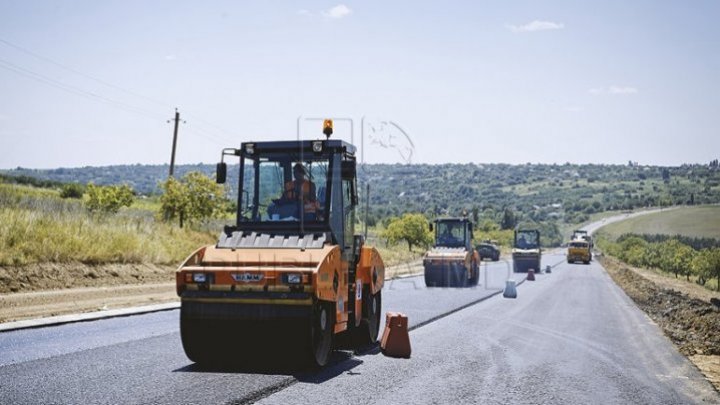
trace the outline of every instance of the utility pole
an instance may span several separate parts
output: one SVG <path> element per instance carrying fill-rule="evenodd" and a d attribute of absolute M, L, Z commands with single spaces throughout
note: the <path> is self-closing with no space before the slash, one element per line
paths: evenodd
<path fill-rule="evenodd" d="M 368 181 L 366 184 L 366 198 L 365 211 L 364 232 L 364 238 L 367 242 L 368 228 L 369 211 L 370 189 L 370 185 Z"/>
<path fill-rule="evenodd" d="M 177 108 L 175 108 L 175 116 L 173 120 L 174 122 L 174 131 L 172 147 L 171 158 L 169 172 L 169 177 L 174 177 L 174 168 L 176 148 L 177 140 L 178 128 L 180 120 L 180 116 L 179 112 Z M 166 122 L 171 123 L 171 119 Z M 185 121 L 182 122 L 185 123 Z"/>

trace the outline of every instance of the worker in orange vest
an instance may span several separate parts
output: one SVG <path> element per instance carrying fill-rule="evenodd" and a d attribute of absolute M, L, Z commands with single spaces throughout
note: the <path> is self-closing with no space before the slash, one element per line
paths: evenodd
<path fill-rule="evenodd" d="M 313 220 L 317 218 L 316 216 L 319 208 L 319 204 L 316 197 L 316 191 L 314 183 L 309 181 L 306 168 L 300 163 L 296 163 L 293 168 L 293 174 L 294 180 L 286 182 L 281 198 L 275 202 L 280 205 L 301 201 L 304 215 L 307 220 Z"/>

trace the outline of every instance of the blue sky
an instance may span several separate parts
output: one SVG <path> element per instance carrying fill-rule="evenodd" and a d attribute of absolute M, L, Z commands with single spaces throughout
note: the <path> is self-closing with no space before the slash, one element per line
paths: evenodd
<path fill-rule="evenodd" d="M 320 124 L 308 118 L 331 117 L 352 119 L 354 140 L 364 136 L 364 159 L 368 162 L 458 163 L 529 162 L 627 163 L 677 165 L 686 162 L 705 163 L 720 156 L 720 1 L 602 1 L 392 2 L 82 1 L 0 1 L 0 168 L 26 167 L 44 168 L 169 162 L 172 128 L 166 121 L 177 106 L 186 122 L 180 126 L 177 163 L 216 162 L 222 148 L 248 141 L 295 139 L 299 119 L 302 138 L 320 137 Z M 350 121 L 337 121 L 336 136 L 350 139 Z"/>

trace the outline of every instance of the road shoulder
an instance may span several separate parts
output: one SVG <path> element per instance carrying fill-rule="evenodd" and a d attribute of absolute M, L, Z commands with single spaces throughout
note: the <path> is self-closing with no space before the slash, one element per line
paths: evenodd
<path fill-rule="evenodd" d="M 616 284 L 662 329 L 664 333 L 689 360 L 700 370 L 720 393 L 720 308 L 710 303 L 708 297 L 713 295 L 699 291 L 692 286 L 682 285 L 683 281 L 674 282 L 653 274 L 650 270 L 632 268 L 612 258 L 604 257 L 602 261 L 603 266 Z"/>

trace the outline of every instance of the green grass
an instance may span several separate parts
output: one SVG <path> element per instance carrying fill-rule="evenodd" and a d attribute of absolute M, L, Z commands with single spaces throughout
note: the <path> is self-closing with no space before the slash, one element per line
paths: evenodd
<path fill-rule="evenodd" d="M 561 233 L 566 239 L 570 239 L 574 230 L 582 229 L 589 224 L 607 218 L 623 214 L 623 211 L 614 210 L 616 211 L 606 211 L 590 214 L 588 220 L 583 222 L 579 224 L 571 224 L 563 222 L 559 225 Z M 639 212 L 647 209 L 636 209 L 632 212 Z M 603 232 L 606 228 L 602 228 Z"/>
<path fill-rule="evenodd" d="M 122 209 L 116 214 L 93 214 L 87 211 L 79 199 L 61 199 L 57 190 L 43 189 L 20 185 L 0 184 L 0 266 L 12 266 L 51 262 L 57 263 L 80 262 L 89 264 L 130 263 L 178 264 L 199 246 L 215 243 L 223 224 L 232 223 L 231 217 L 214 220 L 189 228 L 180 229 L 175 223 L 166 223 L 160 220 L 158 213 L 160 205 L 156 197 L 136 199 L 131 207 Z M 426 249 L 415 246 L 411 252 L 404 243 L 389 245 L 379 236 L 380 229 L 370 228 L 369 243 L 377 247 L 387 266 L 410 262 L 421 258 Z"/>
<path fill-rule="evenodd" d="M 11 266 L 50 262 L 60 263 L 79 262 L 90 264 L 127 263 L 178 264 L 199 246 L 215 243 L 223 224 L 232 223 L 231 216 L 197 225 L 194 229 L 187 228 L 181 229 L 175 223 L 169 224 L 160 220 L 158 213 L 160 205 L 156 197 L 135 199 L 131 207 L 122 209 L 116 214 L 92 214 L 83 207 L 81 200 L 60 198 L 57 190 L 35 188 L 29 186 L 9 184 L 0 184 L 0 266 Z M 372 227 L 368 241 L 378 248 L 387 267 L 420 259 L 426 250 L 421 247 L 414 247 L 410 252 L 405 244 L 387 245 L 383 239 L 378 237 L 380 230 Z"/>
<path fill-rule="evenodd" d="M 132 208 L 140 210 L 157 212 L 160 210 L 161 206 L 158 196 L 144 197 L 145 196 L 135 199 L 131 207 Z"/>
<path fill-rule="evenodd" d="M 624 233 L 682 235 L 692 237 L 704 237 L 720 239 L 720 206 L 715 205 L 684 207 L 641 216 L 610 224 L 602 228 L 602 233 L 611 239 L 615 239 Z"/>
<path fill-rule="evenodd" d="M 156 220 L 154 212 L 133 208 L 121 210 L 118 214 L 92 214 L 85 210 L 79 200 L 60 199 L 56 191 L 36 189 L 30 187 L 0 184 L 0 265 L 19 265 L 44 262 L 71 262 L 76 261 L 90 264 L 113 263 L 136 263 L 177 264 L 198 247 L 215 241 L 217 231 L 207 232 L 185 229 Z"/>

